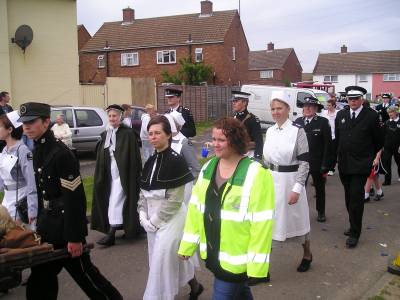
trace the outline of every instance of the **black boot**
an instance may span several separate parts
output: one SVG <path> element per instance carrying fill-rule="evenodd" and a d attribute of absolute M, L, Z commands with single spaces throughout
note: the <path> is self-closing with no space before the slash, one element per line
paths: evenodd
<path fill-rule="evenodd" d="M 97 244 L 107 247 L 112 246 L 115 244 L 115 233 L 117 228 L 115 227 L 110 227 L 110 229 L 109 233 L 98 241 L 97 240 Z"/>

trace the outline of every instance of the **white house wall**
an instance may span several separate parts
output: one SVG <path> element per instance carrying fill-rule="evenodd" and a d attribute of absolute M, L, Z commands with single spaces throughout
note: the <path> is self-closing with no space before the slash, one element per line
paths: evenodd
<path fill-rule="evenodd" d="M 355 74 L 347 74 L 345 75 L 338 75 L 338 82 L 334 83 L 336 92 L 340 92 L 345 90 L 345 87 L 352 85 L 357 85 L 363 87 L 367 90 L 368 94 L 372 92 L 372 75 L 370 74 L 367 75 L 367 81 L 363 82 L 360 82 L 359 79 L 360 76 Z M 324 81 L 324 75 L 313 75 L 313 81 L 318 81 L 316 82 L 323 83 Z M 330 74 L 325 74 L 328 75 L 332 75 Z"/>

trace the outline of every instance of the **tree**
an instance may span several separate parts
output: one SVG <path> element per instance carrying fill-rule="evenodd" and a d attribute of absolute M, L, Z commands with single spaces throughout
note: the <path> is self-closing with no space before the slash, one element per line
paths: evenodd
<path fill-rule="evenodd" d="M 176 74 L 171 74 L 165 70 L 162 73 L 164 83 L 165 82 L 169 82 L 180 85 L 180 84 L 195 85 L 199 85 L 203 82 L 206 82 L 210 80 L 212 76 L 213 70 L 211 65 L 206 65 L 202 62 L 198 63 L 193 63 L 189 57 L 179 61 L 180 67 Z"/>

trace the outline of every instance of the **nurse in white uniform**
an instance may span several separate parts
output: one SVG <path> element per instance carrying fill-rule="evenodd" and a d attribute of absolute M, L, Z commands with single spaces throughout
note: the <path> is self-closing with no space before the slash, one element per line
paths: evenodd
<path fill-rule="evenodd" d="M 4 197 L 2 203 L 7 209 L 12 218 L 30 225 L 30 228 L 34 230 L 36 221 L 38 205 L 36 186 L 33 169 L 32 154 L 25 144 L 21 141 L 22 133 L 22 123 L 17 122 L 19 116 L 17 110 L 4 115 L 0 116 L 0 139 L 5 141 L 6 145 L 0 155 L 0 191 L 4 191 Z M 16 200 L 21 201 L 27 201 L 27 221 L 16 211 Z"/>
<path fill-rule="evenodd" d="M 310 268 L 312 257 L 309 234 L 310 230 L 309 208 L 305 188 L 305 182 L 309 171 L 308 156 L 308 144 L 306 135 L 304 129 L 299 125 L 293 123 L 289 118 L 290 107 L 288 99 L 289 95 L 284 92 L 278 91 L 273 91 L 271 95 L 271 114 L 276 123 L 267 130 L 263 153 L 264 161 L 271 171 L 274 180 L 275 194 L 275 226 L 273 236 L 273 240 L 281 242 L 294 238 L 301 241 L 304 251 L 303 258 L 297 269 L 300 272 L 305 272 Z"/>

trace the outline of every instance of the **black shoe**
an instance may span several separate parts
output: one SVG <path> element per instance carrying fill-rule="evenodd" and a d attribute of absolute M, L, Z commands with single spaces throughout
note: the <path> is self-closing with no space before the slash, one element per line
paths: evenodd
<path fill-rule="evenodd" d="M 346 241 L 346 247 L 349 248 L 355 248 L 357 246 L 358 242 L 358 238 L 352 237 L 350 236 Z"/>
<path fill-rule="evenodd" d="M 309 270 L 311 265 L 312 259 L 312 255 L 310 260 L 303 258 L 300 264 L 297 269 L 298 272 L 305 272 Z"/>
<path fill-rule="evenodd" d="M 351 234 L 350 229 L 347 229 L 346 232 L 345 230 L 343 234 L 346 236 L 350 236 L 350 232 Z"/>
<path fill-rule="evenodd" d="M 364 203 L 370 202 L 370 196 L 369 196 L 365 198 L 364 199 Z"/>
<path fill-rule="evenodd" d="M 115 235 L 107 234 L 106 236 L 102 238 L 98 241 L 97 240 L 97 244 L 107 247 L 115 245 Z"/>
<path fill-rule="evenodd" d="M 384 183 L 381 185 L 386 186 L 392 185 L 391 184 L 391 182 L 384 181 L 386 182 L 382 182 Z"/>
<path fill-rule="evenodd" d="M 198 288 L 196 293 L 192 292 L 190 292 L 189 296 L 189 300 L 197 300 L 200 294 L 204 291 L 204 286 L 203 288 L 202 284 L 199 284 Z"/>
<path fill-rule="evenodd" d="M 383 199 L 384 198 L 384 194 L 382 193 L 381 195 L 377 194 L 376 195 L 374 199 L 375 201 L 379 201 Z"/>
<path fill-rule="evenodd" d="M 250 286 L 254 286 L 258 284 L 271 282 L 270 281 L 270 272 L 269 274 L 268 272 L 267 277 L 260 278 L 250 277 L 248 280 L 248 285 Z"/>
<path fill-rule="evenodd" d="M 320 222 L 326 222 L 326 218 L 325 213 L 318 213 L 317 221 Z"/>
<path fill-rule="evenodd" d="M 375 195 L 375 191 L 374 188 L 371 187 L 369 192 L 370 196 L 374 196 Z"/>

